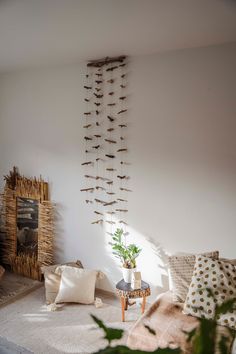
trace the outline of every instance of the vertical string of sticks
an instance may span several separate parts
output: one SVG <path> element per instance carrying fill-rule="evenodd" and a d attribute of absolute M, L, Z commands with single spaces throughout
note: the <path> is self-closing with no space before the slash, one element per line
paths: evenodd
<path fill-rule="evenodd" d="M 111 235 L 115 227 L 123 227 L 126 232 L 127 218 L 127 199 L 126 195 L 129 190 L 127 184 L 129 177 L 126 171 L 127 167 L 126 155 L 127 151 L 125 132 L 127 128 L 127 111 L 125 90 L 127 85 L 126 57 L 123 56 L 115 58 L 108 58 L 88 63 L 87 67 L 86 82 L 84 87 L 86 92 L 85 126 L 85 144 L 86 158 L 82 165 L 84 165 L 86 171 L 85 176 L 86 180 L 85 187 L 80 190 L 86 193 L 86 202 L 90 204 L 94 203 L 94 209 L 95 217 L 91 224 L 101 224 L 105 221 Z M 92 199 L 90 193 L 94 193 Z"/>

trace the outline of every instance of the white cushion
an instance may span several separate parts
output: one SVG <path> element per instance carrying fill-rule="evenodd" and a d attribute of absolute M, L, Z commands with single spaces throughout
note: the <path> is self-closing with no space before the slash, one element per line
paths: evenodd
<path fill-rule="evenodd" d="M 90 304 L 94 302 L 95 285 L 97 276 L 97 271 L 93 270 L 83 269 L 70 267 L 66 266 L 62 272 L 61 279 L 59 291 L 55 300 L 56 303 L 68 302 L 72 302 L 86 304 Z"/>

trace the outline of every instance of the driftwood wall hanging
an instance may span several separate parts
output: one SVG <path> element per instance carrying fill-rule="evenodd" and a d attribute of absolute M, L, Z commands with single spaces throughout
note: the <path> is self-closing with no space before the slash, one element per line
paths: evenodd
<path fill-rule="evenodd" d="M 40 269 L 42 265 L 47 265 L 53 263 L 53 234 L 54 236 L 53 208 L 52 204 L 49 200 L 48 188 L 48 184 L 40 178 L 27 178 L 19 174 L 18 170 L 14 167 L 12 171 L 8 175 L 4 177 L 5 181 L 5 185 L 3 193 L 1 196 L 1 212 L 2 228 L 4 232 L 1 242 L 1 248 L 2 262 L 11 267 L 12 271 L 34 279 L 41 280 L 41 273 Z"/>
<path fill-rule="evenodd" d="M 105 228 L 113 233 L 115 228 L 120 227 L 126 229 L 128 208 L 128 196 L 131 191 L 129 187 L 129 179 L 128 166 L 129 168 L 127 137 L 128 117 L 127 72 L 127 58 L 124 56 L 113 58 L 107 58 L 94 61 L 90 61 L 87 65 L 87 70 L 84 87 L 85 93 L 85 108 L 83 120 L 85 151 L 85 158 L 82 164 L 84 171 L 84 184 L 81 190 L 85 195 L 85 202 L 90 205 L 93 210 L 94 218 L 90 223 L 109 226 Z"/>

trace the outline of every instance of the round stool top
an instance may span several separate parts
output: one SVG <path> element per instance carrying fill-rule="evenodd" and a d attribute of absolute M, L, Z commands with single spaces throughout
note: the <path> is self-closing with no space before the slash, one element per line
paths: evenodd
<path fill-rule="evenodd" d="M 126 283 L 122 278 L 116 285 L 116 289 L 117 293 L 119 296 L 130 297 L 134 298 L 137 297 L 149 296 L 151 292 L 150 293 L 150 288 L 149 284 L 143 281 L 141 281 L 141 288 L 139 289 L 134 289 L 131 287 L 131 283 Z"/>

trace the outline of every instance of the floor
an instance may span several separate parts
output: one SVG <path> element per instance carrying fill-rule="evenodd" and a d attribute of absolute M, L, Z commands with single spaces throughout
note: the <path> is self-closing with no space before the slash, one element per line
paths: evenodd
<path fill-rule="evenodd" d="M 96 296 L 102 298 L 104 304 L 102 308 L 97 308 L 93 305 L 67 305 L 62 307 L 59 311 L 53 312 L 49 312 L 45 303 L 44 289 L 43 287 L 10 304 L 0 308 L 0 316 L 1 320 L 0 333 L 0 354 L 27 354 L 31 353 L 40 354 L 57 354 L 61 353 L 72 354 L 84 354 L 93 353 L 100 349 L 105 347 L 106 343 L 103 338 L 103 333 L 97 327 L 92 320 L 90 314 L 92 313 L 96 316 L 101 319 L 110 327 L 121 328 L 126 331 L 122 344 L 124 344 L 129 330 L 140 316 L 141 312 L 141 307 L 139 301 L 126 312 L 126 321 L 121 323 L 121 311 L 119 299 L 115 296 L 102 292 L 97 292 Z"/>

